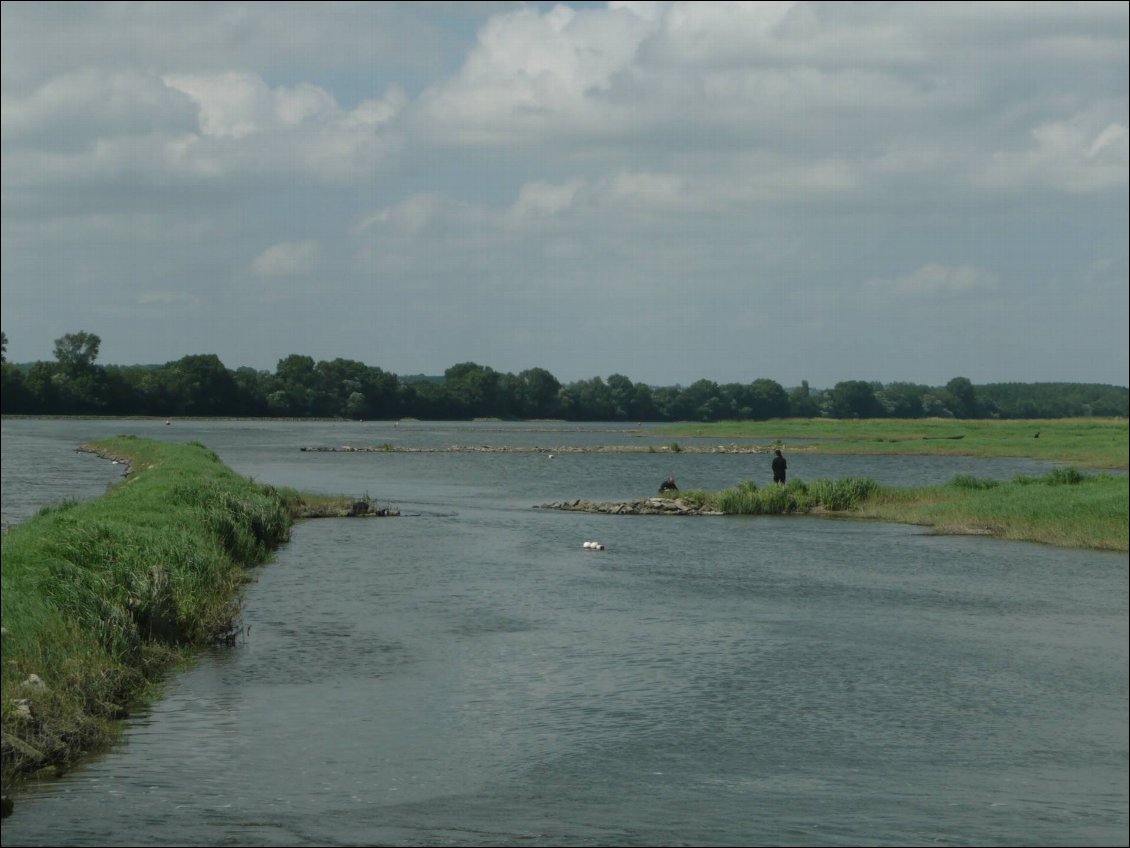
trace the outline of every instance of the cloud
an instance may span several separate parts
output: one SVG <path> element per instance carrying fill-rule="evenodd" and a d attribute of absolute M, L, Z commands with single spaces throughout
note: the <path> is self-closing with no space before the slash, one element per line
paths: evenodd
<path fill-rule="evenodd" d="M 166 306 L 193 344 L 240 314 L 270 316 L 260 365 L 274 363 L 274 323 L 292 327 L 313 356 L 340 356 L 347 337 L 324 310 L 329 302 L 369 304 L 351 319 L 362 359 L 376 320 L 390 350 L 422 357 L 421 332 L 436 367 L 492 350 L 506 369 L 542 364 L 570 378 L 612 367 L 640 380 L 712 377 L 722 361 L 784 380 L 861 377 L 869 363 L 891 363 L 890 342 L 875 336 L 870 361 L 840 355 L 857 344 L 847 325 L 902 327 L 907 350 L 929 326 L 921 360 L 898 360 L 910 380 L 940 359 L 928 341 L 948 344 L 974 320 L 1019 350 L 1071 319 L 1074 337 L 1124 347 L 1127 155 L 1126 4 L 881 4 L 615 2 L 608 4 L 3 4 L 1 92 L 4 314 L 29 326 L 57 305 L 80 317 L 96 299 L 103 314 Z M 646 354 L 665 329 L 689 353 L 676 364 Z M 1115 270 L 1091 273 L 1090 295 L 1062 307 L 1091 265 L 1102 258 Z M 1064 367 L 1043 355 L 1023 358 L 1027 369 Z M 575 328 L 594 324 L 606 329 L 577 344 Z M 432 366 L 411 361 L 380 364 L 413 372 Z M 178 309 L 178 291 L 199 298 L 194 309 Z M 227 362 L 228 334 L 216 333 L 214 346 Z M 171 352 L 137 354 L 137 362 L 177 357 Z M 1023 330 L 1013 330 L 1021 288 Z"/>
<path fill-rule="evenodd" d="M 314 239 L 295 242 L 283 242 L 272 246 L 256 256 L 252 263 L 252 269 L 256 276 L 270 278 L 306 275 L 315 270 L 319 256 L 319 245 Z"/>
<path fill-rule="evenodd" d="M 1116 121 L 1099 128 L 1106 115 L 1094 121 L 1095 116 L 1077 115 L 1067 120 L 1046 122 L 1031 128 L 1031 144 L 1025 149 L 996 153 L 986 178 L 992 184 L 1003 186 L 1035 183 L 1073 193 L 1085 193 L 1127 186 L 1130 148 L 1126 123 Z"/>
<path fill-rule="evenodd" d="M 996 290 L 998 281 L 996 275 L 983 269 L 969 266 L 948 266 L 932 263 L 897 278 L 872 278 L 865 283 L 865 287 L 874 293 L 913 299 L 948 297 Z"/>
<path fill-rule="evenodd" d="M 364 100 L 352 109 L 342 109 L 330 92 L 309 84 L 269 87 L 258 74 L 232 71 L 214 75 L 166 75 L 159 78 L 149 74 L 86 72 L 54 78 L 25 96 L 5 95 L 3 105 L 4 162 L 3 175 L 6 187 L 64 187 L 127 185 L 148 187 L 213 183 L 225 192 L 283 175 L 306 183 L 336 184 L 374 175 L 402 142 L 398 133 L 388 128 L 408 100 L 402 89 L 390 85 L 382 96 Z"/>
<path fill-rule="evenodd" d="M 63 150 L 84 145 L 91 139 L 105 136 L 173 134 L 190 131 L 194 123 L 194 109 L 189 99 L 168 85 L 157 74 L 131 70 L 107 70 L 90 68 L 60 75 L 49 79 L 25 94 L 6 92 L 0 98 L 3 136 L 6 144 L 33 143 L 38 147 Z"/>
<path fill-rule="evenodd" d="M 140 293 L 137 297 L 137 304 L 146 306 L 171 307 L 188 305 L 193 306 L 198 305 L 200 301 L 198 297 L 189 293 L 165 291 L 148 291 Z"/>
<path fill-rule="evenodd" d="M 1067 192 L 1096 191 L 1125 182 L 1125 96 L 1111 100 L 1116 81 L 1083 96 L 1063 97 L 1064 81 L 1033 61 L 1050 50 L 1086 74 L 1087 51 L 1125 62 L 1126 40 L 1112 39 L 1101 20 L 1125 22 L 1125 10 L 1098 9 L 1094 18 L 1073 16 L 1062 5 L 1030 15 L 1006 4 L 984 11 L 931 6 L 829 5 L 695 2 L 663 4 L 616 4 L 605 9 L 525 8 L 491 18 L 458 73 L 429 87 L 405 112 L 412 133 L 430 143 L 507 149 L 519 157 L 533 148 L 591 168 L 595 161 L 633 158 L 639 170 L 668 171 L 722 183 L 725 195 L 774 198 L 794 191 L 814 197 L 933 182 L 949 193 L 1052 188 Z M 589 151 L 587 162 L 576 157 L 578 145 Z M 759 162 L 757 169 L 741 168 L 743 160 Z"/>
<path fill-rule="evenodd" d="M 171 3 L 129 3 L 3 4 L 2 48 L 5 87 L 26 89 L 59 72 L 95 67 L 127 66 L 163 68 L 171 72 L 223 72 L 238 68 L 260 68 L 272 73 L 299 67 L 307 80 L 333 70 L 363 68 L 366 79 L 395 69 L 400 73 L 436 73 L 446 62 L 445 54 L 461 45 L 460 23 L 476 21 L 490 11 L 489 4 L 448 4 L 446 9 L 433 4 L 397 3 L 337 3 L 330 9 L 319 3 L 279 4 L 243 3 L 205 4 Z"/>

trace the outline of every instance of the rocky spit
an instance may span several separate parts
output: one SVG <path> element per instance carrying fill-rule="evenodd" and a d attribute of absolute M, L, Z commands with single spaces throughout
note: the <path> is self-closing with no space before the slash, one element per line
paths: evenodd
<path fill-rule="evenodd" d="M 623 515 L 667 515 L 690 516 L 707 515 L 716 516 L 725 514 L 719 511 L 706 508 L 681 498 L 647 497 L 625 502 L 596 502 L 580 499 L 542 504 L 539 508 L 544 509 Z"/>

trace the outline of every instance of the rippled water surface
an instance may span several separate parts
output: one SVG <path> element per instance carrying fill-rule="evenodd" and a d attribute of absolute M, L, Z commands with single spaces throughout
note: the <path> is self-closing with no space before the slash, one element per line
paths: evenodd
<path fill-rule="evenodd" d="M 119 471 L 72 448 L 88 438 L 120 432 L 204 442 L 236 470 L 260 480 L 329 492 L 366 493 L 403 509 L 400 519 L 308 521 L 248 588 L 241 644 L 206 653 L 193 668 L 172 678 L 161 701 L 130 719 L 113 752 L 23 793 L 3 827 L 3 844 L 356 845 L 1126 844 L 1127 840 L 1127 558 L 975 538 L 935 537 L 910 527 L 797 518 L 620 517 L 540 511 L 535 504 L 568 497 L 627 498 L 649 493 L 668 472 L 686 487 L 712 488 L 769 477 L 767 456 L 684 454 L 301 453 L 301 445 L 611 444 L 650 437 L 625 427 L 540 428 L 464 425 L 249 422 L 4 422 L 4 520 L 17 521 L 50 500 L 98 495 Z M 790 454 L 790 472 L 802 479 L 864 473 L 886 483 L 940 482 L 960 473 L 1004 477 L 1046 469 L 1035 462 L 836 457 Z M 589 538 L 606 543 L 604 553 L 581 549 Z"/>

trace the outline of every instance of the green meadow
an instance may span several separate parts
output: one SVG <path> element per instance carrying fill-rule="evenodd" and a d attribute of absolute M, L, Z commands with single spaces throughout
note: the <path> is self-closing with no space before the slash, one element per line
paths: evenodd
<path fill-rule="evenodd" d="M 1075 418 L 1036 420 L 903 419 L 787 419 L 753 422 L 688 423 L 657 427 L 656 432 L 674 437 L 698 436 L 723 440 L 729 438 L 764 439 L 768 444 L 778 439 L 812 439 L 811 444 L 789 445 L 788 450 L 846 454 L 958 455 L 981 457 L 1027 457 L 1083 467 L 1127 469 L 1128 465 L 1128 423 L 1126 418 Z"/>
<path fill-rule="evenodd" d="M 938 533 L 991 535 L 999 538 L 1037 542 L 1064 547 L 1127 552 L 1129 478 L 1102 473 L 1086 475 L 1073 468 L 1059 468 L 1039 477 L 1019 476 L 1007 482 L 959 475 L 945 485 L 925 487 L 887 487 L 865 477 L 805 482 L 795 479 L 784 486 L 770 484 L 760 489 L 751 481 L 714 493 L 696 491 L 681 493 L 682 498 L 732 515 L 789 514 L 833 515 L 861 519 L 872 519 L 928 526 Z"/>
<path fill-rule="evenodd" d="M 1128 421 L 1120 417 L 1034 420 L 880 419 L 861 420 L 805 419 L 680 425 L 661 429 L 664 434 L 687 437 L 763 439 L 769 445 L 780 439 L 812 439 L 808 444 L 789 444 L 785 453 L 878 454 L 1031 458 L 1064 464 L 1043 477 L 1019 477 L 1010 481 L 981 480 L 966 476 L 955 477 L 948 485 L 913 488 L 886 487 L 869 480 L 816 481 L 809 485 L 794 480 L 787 486 L 759 490 L 750 482 L 715 494 L 693 493 L 725 513 L 746 514 L 764 512 L 833 514 L 929 526 L 939 533 L 971 533 L 1078 548 L 1127 552 L 1128 480 L 1126 476 L 1080 472 L 1076 469 L 1126 469 L 1128 464 Z"/>

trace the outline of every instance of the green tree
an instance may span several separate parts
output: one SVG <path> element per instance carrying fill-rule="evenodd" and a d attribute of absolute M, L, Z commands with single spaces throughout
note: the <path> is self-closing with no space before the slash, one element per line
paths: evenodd
<path fill-rule="evenodd" d="M 705 379 L 699 379 L 680 392 L 675 407 L 674 412 L 677 417 L 685 420 L 702 421 L 717 420 L 721 415 L 720 411 L 723 407 L 718 384 L 713 381 Z"/>
<path fill-rule="evenodd" d="M 911 383 L 898 382 L 887 385 L 877 396 L 885 409 L 888 416 L 898 418 L 919 418 L 924 415 L 923 398 L 929 391 L 928 387 Z"/>
<path fill-rule="evenodd" d="M 874 418 L 884 416 L 885 409 L 876 396 L 874 387 L 871 383 L 856 380 L 839 382 L 832 389 L 832 404 L 833 414 L 839 418 Z"/>
<path fill-rule="evenodd" d="M 976 418 L 981 417 L 981 411 L 973 384 L 967 377 L 955 377 L 948 382 L 945 388 L 952 401 L 949 406 L 956 418 Z"/>
<path fill-rule="evenodd" d="M 602 421 L 613 420 L 615 412 L 612 396 L 608 386 L 602 378 L 598 376 L 587 380 L 576 381 L 569 386 L 570 392 L 576 399 L 574 417 L 579 420 Z"/>
<path fill-rule="evenodd" d="M 536 367 L 518 373 L 518 414 L 525 418 L 550 418 L 559 414 L 557 401 L 561 385 L 555 376 L 544 368 Z"/>
<path fill-rule="evenodd" d="M 635 394 L 635 386 L 629 378 L 620 374 L 613 374 L 608 377 L 607 382 L 611 407 L 612 420 L 622 421 L 627 419 L 631 413 Z"/>
<path fill-rule="evenodd" d="M 55 341 L 55 355 L 57 367 L 52 379 L 55 385 L 59 402 L 59 411 L 65 413 L 87 413 L 104 411 L 107 399 L 104 370 L 95 365 L 101 341 L 97 335 L 85 332 L 64 335 Z"/>
<path fill-rule="evenodd" d="M 789 404 L 789 414 L 796 417 L 811 418 L 820 416 L 820 405 L 818 400 L 813 394 L 807 380 L 802 380 L 801 386 L 795 388 L 790 391 L 788 396 Z"/>
<path fill-rule="evenodd" d="M 1 362 L 0 367 L 0 410 L 5 414 L 21 414 L 34 412 L 33 399 L 23 375 L 17 367 L 7 362 Z"/>
<path fill-rule="evenodd" d="M 69 376 L 73 376 L 92 368 L 98 356 L 101 340 L 97 335 L 81 331 L 73 334 L 66 334 L 55 341 L 54 355 L 61 368 Z"/>
<path fill-rule="evenodd" d="M 309 416 L 312 412 L 319 381 L 313 358 L 309 356 L 291 354 L 278 362 L 276 369 L 276 388 L 268 397 L 269 404 L 276 413 L 299 416 Z"/>
<path fill-rule="evenodd" d="M 639 421 L 660 419 L 660 415 L 651 387 L 643 383 L 635 383 L 629 410 L 629 418 Z"/>
<path fill-rule="evenodd" d="M 789 417 L 790 409 L 789 396 L 783 387 L 774 380 L 762 378 L 754 381 L 750 386 L 749 394 L 752 417 L 756 420 L 764 420 Z"/>
<path fill-rule="evenodd" d="M 494 415 L 499 411 L 498 396 L 501 375 L 489 366 L 482 366 L 472 362 L 465 362 L 448 368 L 445 372 L 445 383 L 449 396 L 461 416 L 481 416 Z"/>
<path fill-rule="evenodd" d="M 180 415 L 231 415 L 240 412 L 240 400 L 235 379 L 215 354 L 189 355 L 167 365 L 172 396 L 173 406 L 168 412 Z"/>

